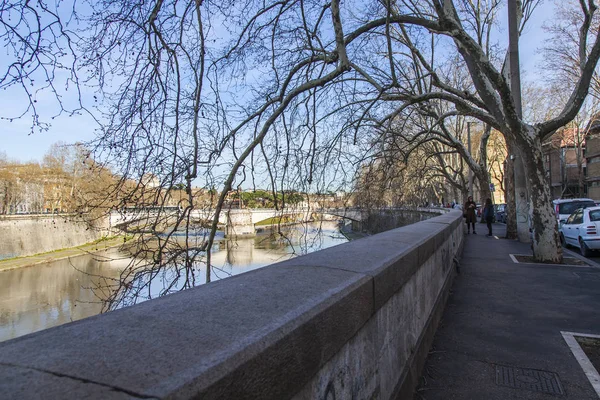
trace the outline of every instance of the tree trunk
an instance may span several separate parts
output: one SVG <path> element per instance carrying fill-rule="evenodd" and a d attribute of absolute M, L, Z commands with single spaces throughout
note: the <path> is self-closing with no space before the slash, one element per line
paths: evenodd
<path fill-rule="evenodd" d="M 452 200 L 456 203 L 460 203 L 462 198 L 462 195 L 460 191 L 457 187 L 453 187 L 452 190 L 452 196 L 453 196 Z"/>
<path fill-rule="evenodd" d="M 460 204 L 464 205 L 467 200 L 467 199 L 469 195 L 468 187 L 466 187 L 461 190 L 461 197 Z"/>
<path fill-rule="evenodd" d="M 477 170 L 475 174 L 479 183 L 479 188 L 480 202 L 483 206 L 488 198 L 492 199 L 492 194 L 490 188 L 491 181 L 487 163 L 487 146 L 491 133 L 491 126 L 487 123 L 480 141 L 479 158 L 479 170 Z M 481 222 L 485 222 L 483 218 L 483 214 L 482 212 Z"/>
<path fill-rule="evenodd" d="M 481 171 L 477 171 L 475 175 L 479 183 L 479 200 L 483 205 L 487 198 L 491 198 L 490 179 L 489 175 L 485 169 L 481 167 Z"/>
<path fill-rule="evenodd" d="M 563 254 L 559 239 L 557 222 L 552 205 L 552 198 L 546 181 L 541 142 L 533 127 L 529 127 L 525 134 L 518 138 L 527 179 L 529 196 L 529 215 L 532 232 L 532 238 L 533 256 L 536 261 L 542 262 L 561 263 Z"/>
<path fill-rule="evenodd" d="M 492 198 L 491 194 L 489 174 L 482 167 L 482 171 L 476 175 L 479 183 L 479 202 L 481 205 L 481 210 L 482 212 L 487 198 Z M 481 211 L 480 220 L 481 224 L 486 222 L 483 215 Z"/>

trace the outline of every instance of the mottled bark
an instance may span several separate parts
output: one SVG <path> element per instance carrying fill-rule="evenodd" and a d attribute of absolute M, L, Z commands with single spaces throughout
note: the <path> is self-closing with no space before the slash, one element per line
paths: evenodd
<path fill-rule="evenodd" d="M 546 181 L 541 142 L 539 134 L 534 128 L 529 126 L 518 137 L 518 144 L 522 153 L 529 193 L 529 220 L 532 231 L 532 243 L 534 260 L 541 262 L 553 262 L 558 263 L 562 261 L 562 247 L 559 240 L 557 222 L 552 205 L 552 198 Z"/>
<path fill-rule="evenodd" d="M 487 198 L 492 198 L 490 189 L 489 184 L 490 186 L 490 180 L 489 175 L 486 169 L 482 165 L 481 168 L 477 169 L 474 174 L 477 179 L 479 183 L 478 199 L 475 201 L 483 206 L 485 203 Z M 485 222 L 484 218 L 482 213 L 480 217 L 480 222 Z"/>
<path fill-rule="evenodd" d="M 460 204 L 464 204 L 466 202 L 469 195 L 468 189 L 466 187 L 461 190 L 461 197 Z"/>
<path fill-rule="evenodd" d="M 479 200 L 482 205 L 484 204 L 487 198 L 492 198 L 492 194 L 489 188 L 489 186 L 490 182 L 489 177 L 484 177 L 480 179 L 478 178 L 479 181 L 481 186 L 479 192 Z"/>
<path fill-rule="evenodd" d="M 479 182 L 479 196 L 481 204 L 485 204 L 487 198 L 492 199 L 492 194 L 490 188 L 491 181 L 487 163 L 487 146 L 491 132 L 491 126 L 487 123 L 480 142 L 479 157 L 479 168 L 476 173 L 476 176 Z M 481 222 L 485 222 L 482 212 L 481 218 Z"/>

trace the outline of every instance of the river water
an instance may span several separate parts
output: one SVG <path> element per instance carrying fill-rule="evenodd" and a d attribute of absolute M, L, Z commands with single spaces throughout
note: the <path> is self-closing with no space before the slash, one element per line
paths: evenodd
<path fill-rule="evenodd" d="M 0 341 L 6 340 L 98 314 L 102 311 L 102 301 L 108 297 L 105 287 L 119 277 L 120 273 L 129 265 L 130 257 L 116 249 L 110 249 L 105 252 L 95 255 L 85 255 L 24 268 L 0 272 Z M 312 252 L 346 242 L 347 240 L 339 231 L 337 223 L 330 221 L 298 225 L 285 228 L 286 240 L 276 240 L 267 233 L 261 233 L 252 239 L 229 240 L 223 238 L 221 234 L 212 254 L 212 280 L 222 279 L 296 256 Z M 205 283 L 200 279 L 195 283 L 200 284 Z M 199 278 L 206 273 L 198 273 Z"/>

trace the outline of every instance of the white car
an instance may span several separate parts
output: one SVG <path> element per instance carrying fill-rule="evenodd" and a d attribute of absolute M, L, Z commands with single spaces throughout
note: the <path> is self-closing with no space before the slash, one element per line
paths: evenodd
<path fill-rule="evenodd" d="M 582 208 L 575 210 L 560 227 L 560 237 L 561 241 L 564 245 L 578 247 L 582 255 L 587 258 L 590 255 L 592 250 L 600 250 L 600 206 L 594 206 L 596 207 Z"/>

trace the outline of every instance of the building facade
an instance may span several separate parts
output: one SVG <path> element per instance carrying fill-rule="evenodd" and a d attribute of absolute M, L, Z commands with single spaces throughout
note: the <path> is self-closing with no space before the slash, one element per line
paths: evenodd
<path fill-rule="evenodd" d="M 586 183 L 588 188 L 588 197 L 589 197 L 595 200 L 600 200 L 600 120 L 593 120 L 586 136 L 586 151 L 585 155 L 587 167 Z"/>
<path fill-rule="evenodd" d="M 586 180 L 587 164 L 585 153 L 586 145 L 585 135 L 577 128 L 565 128 L 560 130 L 543 143 L 544 165 L 551 192 L 551 196 L 555 199 L 562 198 L 569 198 L 588 197 L 588 185 Z"/>

